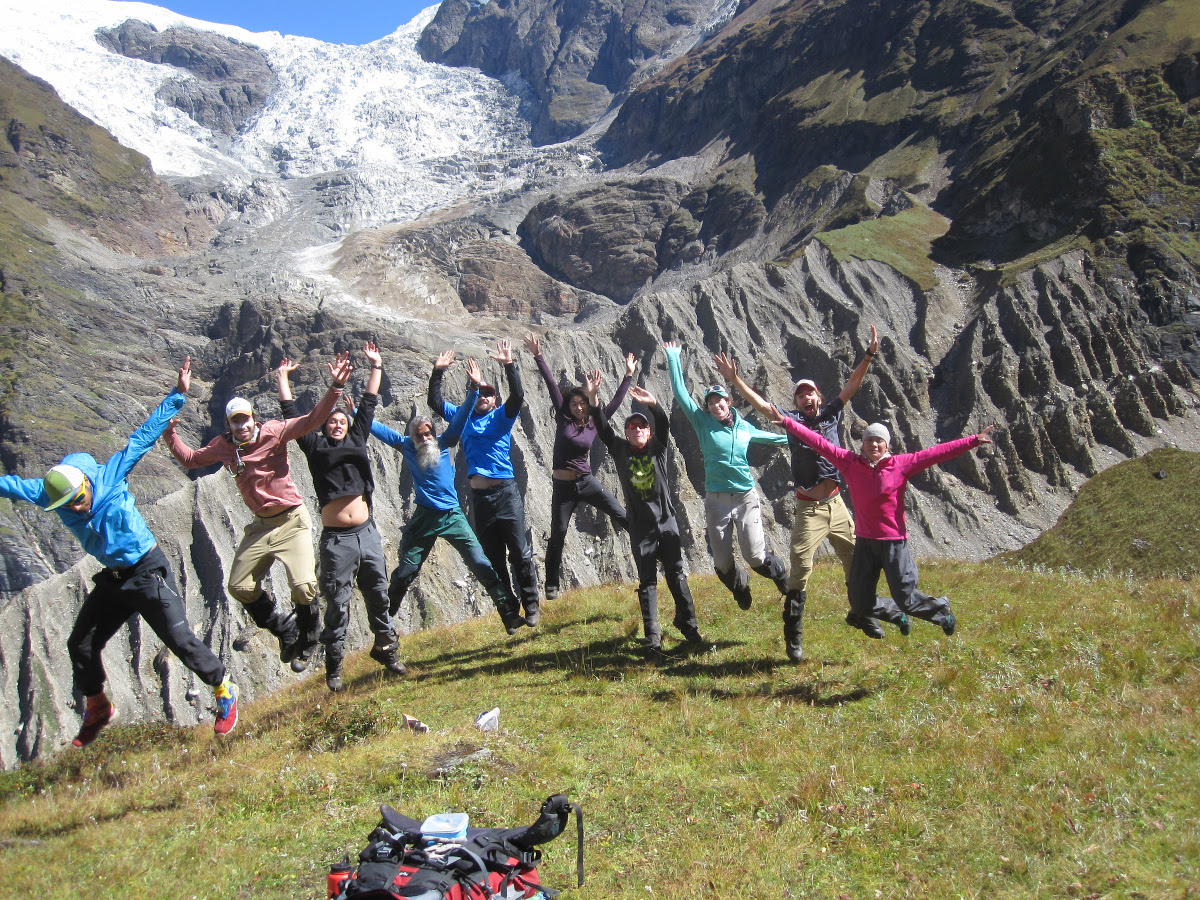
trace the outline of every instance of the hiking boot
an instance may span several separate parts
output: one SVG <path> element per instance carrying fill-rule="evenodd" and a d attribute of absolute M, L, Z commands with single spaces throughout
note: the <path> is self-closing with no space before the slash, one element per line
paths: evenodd
<path fill-rule="evenodd" d="M 752 596 L 750 588 L 747 584 L 745 587 L 740 586 L 735 588 L 733 592 L 735 600 L 740 609 L 745 610 L 751 609 L 752 603 Z"/>
<path fill-rule="evenodd" d="M 237 700 L 239 692 L 237 686 L 227 678 L 214 688 L 214 697 L 217 708 L 217 717 L 214 723 L 214 731 L 217 736 L 223 736 L 229 734 L 235 727 L 238 719 Z"/>
<path fill-rule="evenodd" d="M 344 687 L 343 681 L 342 664 L 342 658 L 332 656 L 327 653 L 325 662 L 326 674 L 326 680 L 328 689 L 334 693 L 342 691 Z"/>
<path fill-rule="evenodd" d="M 559 599 L 561 596 L 561 591 L 559 587 L 555 586 L 556 587 L 547 586 L 545 589 L 545 599 L 548 601 Z"/>
<path fill-rule="evenodd" d="M 685 642 L 691 644 L 706 644 L 707 642 L 696 626 L 681 626 L 679 629 L 684 638 Z"/>
<path fill-rule="evenodd" d="M 868 617 L 862 617 L 858 616 L 853 613 L 847 613 L 845 620 L 847 624 L 862 631 L 865 635 L 873 639 L 882 639 L 884 635 L 883 631 L 875 620 Z"/>
<path fill-rule="evenodd" d="M 234 639 L 232 643 L 232 649 L 239 652 L 245 652 L 258 628 L 253 621 L 247 621 L 239 633 Z"/>
<path fill-rule="evenodd" d="M 82 748 L 93 742 L 100 732 L 104 728 L 116 719 L 118 714 L 116 707 L 110 703 L 104 692 L 88 698 L 80 731 L 72 741 L 73 747 Z"/>
<path fill-rule="evenodd" d="M 522 627 L 528 624 L 525 618 L 518 614 L 514 608 L 506 604 L 497 607 L 497 611 L 501 619 L 503 625 L 508 635 L 513 635 Z"/>
<path fill-rule="evenodd" d="M 912 626 L 912 622 L 910 618 L 907 614 L 902 613 L 900 621 L 896 624 L 901 635 L 906 637 L 911 634 Z"/>
<path fill-rule="evenodd" d="M 525 608 L 524 617 L 526 624 L 531 628 L 536 626 L 540 620 L 540 605 L 536 602 L 531 602 L 526 604 Z"/>
<path fill-rule="evenodd" d="M 790 661 L 797 663 L 803 661 L 803 614 L 806 601 L 806 590 L 790 590 L 785 593 L 783 600 L 782 616 L 786 653 Z"/>
<path fill-rule="evenodd" d="M 370 658 L 381 664 L 390 673 L 401 676 L 406 674 L 406 668 L 397 656 L 398 646 L 393 638 L 381 647 L 378 640 L 369 653 Z"/>
<path fill-rule="evenodd" d="M 942 626 L 942 628 L 946 636 L 951 636 L 955 633 L 957 621 L 953 612 L 948 612 Z"/>
<path fill-rule="evenodd" d="M 289 663 L 293 672 L 301 673 L 306 670 L 318 645 L 320 629 L 320 607 L 315 598 L 309 605 L 297 605 L 295 609 L 295 620 L 297 631 L 297 636 L 294 648 L 294 656 Z"/>
<path fill-rule="evenodd" d="M 658 635 L 642 637 L 640 640 L 642 646 L 647 652 L 656 653 L 660 653 L 662 649 L 661 644 L 661 639 Z"/>

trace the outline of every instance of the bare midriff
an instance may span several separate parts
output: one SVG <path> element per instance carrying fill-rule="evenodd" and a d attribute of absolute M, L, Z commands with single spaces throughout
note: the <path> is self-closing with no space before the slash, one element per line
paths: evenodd
<path fill-rule="evenodd" d="M 577 471 L 568 469 L 554 469 L 552 473 L 554 480 L 573 481 L 583 477 L 581 473 Z"/>
<path fill-rule="evenodd" d="M 363 495 L 352 495 L 333 499 L 328 502 L 321 510 L 322 525 L 329 527 L 348 527 L 358 525 L 367 521 L 370 516 L 370 509 Z"/>
<path fill-rule="evenodd" d="M 811 488 L 798 490 L 796 495 L 803 496 L 814 501 L 820 501 L 826 499 L 837 491 L 839 487 L 838 483 L 831 479 L 825 479 L 817 485 Z"/>
<path fill-rule="evenodd" d="M 472 488 L 479 489 L 484 489 L 496 486 L 502 484 L 507 479 L 498 479 L 480 475 L 471 475 L 469 479 Z"/>

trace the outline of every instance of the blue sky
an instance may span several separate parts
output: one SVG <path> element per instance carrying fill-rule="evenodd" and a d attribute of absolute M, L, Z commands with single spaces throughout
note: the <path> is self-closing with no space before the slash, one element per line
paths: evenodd
<path fill-rule="evenodd" d="M 290 0 L 240 0 L 157 0 L 157 4 L 181 14 L 211 22 L 236 25 L 252 31 L 279 31 L 286 34 L 306 36 L 334 43 L 364 44 L 385 36 L 408 22 L 424 8 L 435 4 L 438 0 L 400 0 L 396 2 L 379 2 L 375 0 Z"/>

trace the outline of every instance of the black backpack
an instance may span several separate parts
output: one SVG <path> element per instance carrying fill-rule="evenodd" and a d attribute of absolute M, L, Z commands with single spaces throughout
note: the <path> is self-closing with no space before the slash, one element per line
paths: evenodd
<path fill-rule="evenodd" d="M 577 874 L 579 887 L 584 884 L 582 812 L 577 804 L 571 803 L 564 794 L 550 796 L 542 805 L 539 819 L 533 825 L 511 829 L 468 827 L 464 841 L 448 841 L 421 835 L 421 822 L 403 815 L 384 803 L 381 807 L 382 822 L 368 835 L 368 845 L 360 852 L 358 866 L 352 867 L 347 859 L 330 869 L 329 897 L 344 900 L 528 900 L 556 897 L 558 892 L 541 885 L 536 869 L 542 853 L 535 847 L 556 838 L 566 827 L 572 808 L 577 820 Z"/>

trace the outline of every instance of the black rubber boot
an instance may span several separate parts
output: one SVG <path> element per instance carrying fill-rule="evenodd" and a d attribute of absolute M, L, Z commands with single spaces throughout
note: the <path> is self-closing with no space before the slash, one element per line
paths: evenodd
<path fill-rule="evenodd" d="M 726 572 L 715 570 L 719 580 L 732 592 L 739 607 L 744 610 L 750 609 L 752 604 L 752 598 L 749 585 L 749 576 L 746 571 L 735 566 L 732 570 Z"/>
<path fill-rule="evenodd" d="M 803 624 L 802 620 L 806 599 L 806 591 L 800 590 L 790 590 L 784 594 L 782 610 L 783 628 L 787 656 L 793 662 L 799 662 L 803 660 Z"/>
<path fill-rule="evenodd" d="M 768 551 L 764 563 L 754 567 L 754 571 L 758 574 L 773 581 L 781 594 L 786 595 L 788 591 L 788 571 L 781 558 Z"/>
<path fill-rule="evenodd" d="M 291 613 L 285 613 L 277 607 L 271 597 L 264 592 L 254 601 L 246 606 L 246 611 L 256 625 L 274 635 L 279 643 L 281 662 L 290 663 L 296 654 L 299 631 L 295 616 Z"/>
<path fill-rule="evenodd" d="M 382 636 L 377 636 L 374 645 L 369 654 L 372 659 L 379 663 L 388 671 L 396 675 L 406 675 L 406 668 L 398 658 L 397 653 L 398 646 L 394 637 Z"/>
<path fill-rule="evenodd" d="M 299 673 L 306 670 L 319 641 L 321 627 L 320 618 L 320 607 L 318 602 L 315 598 L 309 605 L 296 605 L 296 620 L 298 631 L 295 655 L 291 662 L 290 666 L 293 671 Z"/>
<path fill-rule="evenodd" d="M 344 689 L 342 668 L 343 662 L 342 652 L 339 646 L 335 652 L 333 646 L 327 646 L 325 660 L 326 681 L 328 689 L 332 692 L 340 692 Z"/>
<path fill-rule="evenodd" d="M 520 615 L 516 606 L 515 602 L 506 602 L 502 604 L 497 601 L 497 611 L 507 634 L 512 635 L 516 633 L 520 628 L 529 624 L 525 618 Z"/>
<path fill-rule="evenodd" d="M 643 620 L 644 635 L 643 644 L 650 651 L 661 651 L 661 634 L 657 611 L 657 589 L 655 585 L 650 586 L 640 587 L 637 592 Z"/>

